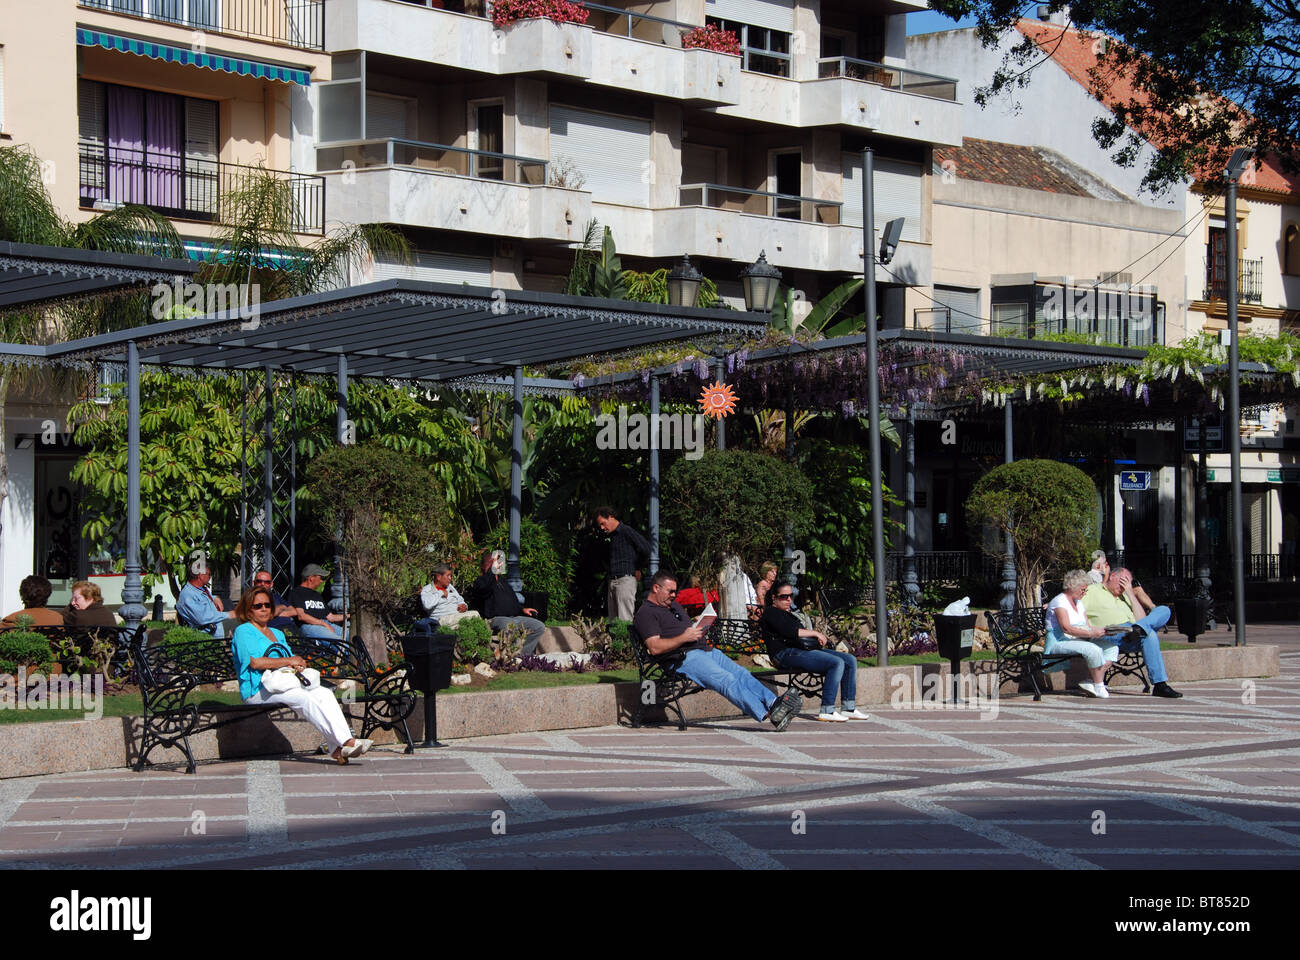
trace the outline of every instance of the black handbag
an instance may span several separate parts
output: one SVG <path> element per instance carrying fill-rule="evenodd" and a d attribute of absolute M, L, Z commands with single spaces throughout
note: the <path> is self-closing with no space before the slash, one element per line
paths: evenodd
<path fill-rule="evenodd" d="M 821 645 L 819 641 L 816 637 L 808 637 L 798 636 L 793 639 L 788 639 L 782 638 L 782 642 L 787 646 L 795 649 L 806 650 L 816 650 L 821 649 Z"/>

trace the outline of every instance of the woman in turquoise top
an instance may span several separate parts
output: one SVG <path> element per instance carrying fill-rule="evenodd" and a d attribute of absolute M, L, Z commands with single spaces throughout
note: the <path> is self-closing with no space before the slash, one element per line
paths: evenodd
<path fill-rule="evenodd" d="M 372 746 L 372 740 L 353 738 L 342 710 L 331 690 L 321 687 L 310 689 L 299 687 L 284 693 L 270 693 L 260 684 L 263 671 L 289 667 L 299 673 L 307 664 L 302 657 L 267 657 L 268 650 L 275 642 L 287 647 L 282 631 L 267 626 L 274 613 L 274 602 L 270 591 L 263 587 L 255 587 L 242 595 L 236 610 L 237 627 L 232 638 L 232 650 L 239 678 L 241 696 L 246 704 L 282 703 L 290 707 L 324 734 L 337 762 L 345 765 L 349 757 L 362 755 Z"/>

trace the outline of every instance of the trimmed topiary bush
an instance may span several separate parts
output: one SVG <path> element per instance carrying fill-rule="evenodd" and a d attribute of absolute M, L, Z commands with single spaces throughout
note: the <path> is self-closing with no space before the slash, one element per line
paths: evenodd
<path fill-rule="evenodd" d="M 0 661 L 4 661 L 13 666 L 12 670 L 2 671 L 11 673 L 16 671 L 17 667 L 25 666 L 31 668 L 47 669 L 54 659 L 53 651 L 47 638 L 40 633 L 19 629 L 0 632 Z"/>
<path fill-rule="evenodd" d="M 1069 569 L 1086 567 L 1088 554 L 1098 546 L 1097 491 L 1090 477 L 1072 465 L 1048 460 L 1024 460 L 998 466 L 977 481 L 965 506 L 972 530 L 987 526 L 999 534 L 994 544 L 984 543 L 985 550 L 991 555 L 1002 557 L 1006 536 L 1014 543 L 1017 581 L 1017 606 L 1028 607 L 1037 603 L 1038 588 L 1048 576 L 1059 577 Z"/>
<path fill-rule="evenodd" d="M 467 664 L 490 663 L 493 658 L 491 630 L 487 622 L 480 617 L 465 617 L 459 621 L 455 629 L 458 639 L 456 644 L 455 659 L 459 662 Z"/>

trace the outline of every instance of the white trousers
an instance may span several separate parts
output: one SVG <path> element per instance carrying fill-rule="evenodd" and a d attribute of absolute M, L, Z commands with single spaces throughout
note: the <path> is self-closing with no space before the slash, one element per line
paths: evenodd
<path fill-rule="evenodd" d="M 332 691 L 323 687 L 312 689 L 301 688 L 278 694 L 270 694 L 263 687 L 259 687 L 255 694 L 243 702 L 251 705 L 270 704 L 283 704 L 290 707 L 301 717 L 309 722 L 325 736 L 331 752 L 353 737 L 342 710 Z"/>

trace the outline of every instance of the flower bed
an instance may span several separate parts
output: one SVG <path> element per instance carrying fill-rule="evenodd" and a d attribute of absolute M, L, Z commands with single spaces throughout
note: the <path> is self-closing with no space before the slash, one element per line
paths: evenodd
<path fill-rule="evenodd" d="M 549 19 L 557 23 L 571 23 L 586 24 L 590 13 L 582 4 L 566 0 L 495 0 L 492 6 L 492 21 L 495 26 L 502 27 L 520 20 L 542 18 Z"/>
<path fill-rule="evenodd" d="M 731 55 L 740 56 L 742 52 L 739 39 L 734 33 L 719 28 L 711 24 L 702 27 L 698 27 L 685 34 L 682 39 L 682 47 L 689 49 L 698 48 Z"/>

